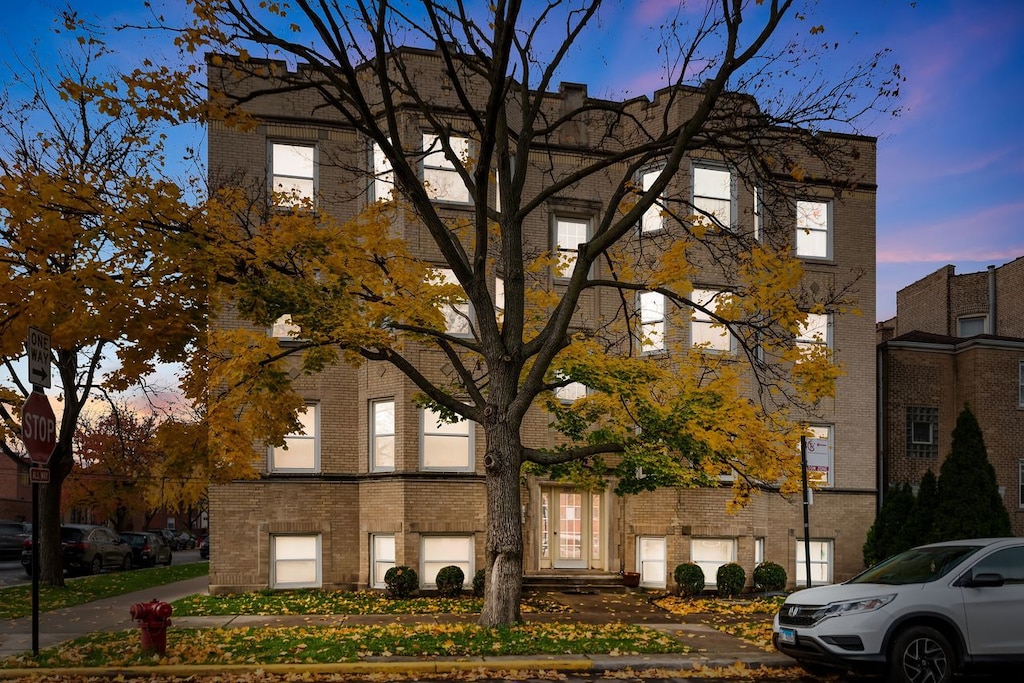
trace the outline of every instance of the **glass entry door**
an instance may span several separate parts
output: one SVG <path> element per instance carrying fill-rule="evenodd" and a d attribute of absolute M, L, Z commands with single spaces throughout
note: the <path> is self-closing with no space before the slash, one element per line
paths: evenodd
<path fill-rule="evenodd" d="M 544 487 L 541 491 L 541 508 L 539 537 L 541 542 L 540 557 L 542 568 L 586 569 L 604 567 L 603 516 L 603 494 L 558 487 Z"/>

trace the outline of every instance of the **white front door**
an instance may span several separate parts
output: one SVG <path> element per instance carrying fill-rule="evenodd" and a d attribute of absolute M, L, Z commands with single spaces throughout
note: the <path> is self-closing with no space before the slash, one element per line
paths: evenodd
<path fill-rule="evenodd" d="M 540 555 L 541 567 L 573 569 L 604 568 L 603 494 L 558 487 L 546 487 L 541 490 L 541 508 L 539 537 L 541 541 Z"/>

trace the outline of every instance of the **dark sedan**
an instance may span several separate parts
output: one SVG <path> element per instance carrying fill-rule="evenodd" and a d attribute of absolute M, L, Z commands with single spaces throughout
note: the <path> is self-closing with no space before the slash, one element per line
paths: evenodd
<path fill-rule="evenodd" d="M 63 564 L 64 570 L 70 574 L 97 574 L 106 569 L 131 569 L 133 562 L 132 550 L 113 530 L 104 526 L 69 524 L 60 527 Z M 22 565 L 28 574 L 32 575 L 32 559 L 31 540 L 24 542 L 21 560 Z"/>
<path fill-rule="evenodd" d="M 18 521 L 0 521 L 0 561 L 17 560 L 21 554 L 25 540 L 30 536 L 29 529 L 29 525 Z"/>
<path fill-rule="evenodd" d="M 133 564 L 138 567 L 151 567 L 159 564 L 168 565 L 172 564 L 172 551 L 162 535 L 151 532 L 122 532 L 119 537 L 131 547 L 133 558 Z"/>

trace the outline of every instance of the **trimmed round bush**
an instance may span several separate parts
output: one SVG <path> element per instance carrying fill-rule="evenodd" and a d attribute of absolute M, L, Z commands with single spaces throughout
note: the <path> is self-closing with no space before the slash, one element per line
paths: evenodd
<path fill-rule="evenodd" d="M 395 599 L 404 599 L 409 597 L 419 586 L 418 576 L 413 568 L 406 566 L 397 566 L 388 569 L 385 575 L 385 581 L 388 597 Z"/>
<path fill-rule="evenodd" d="M 742 566 L 737 563 L 728 563 L 719 567 L 716 577 L 717 591 L 720 597 L 732 597 L 741 593 L 746 581 L 746 573 Z"/>
<path fill-rule="evenodd" d="M 442 598 L 458 598 L 462 593 L 465 577 L 463 570 L 459 567 L 454 565 L 450 565 L 444 567 L 439 570 L 435 580 L 438 592 Z"/>
<path fill-rule="evenodd" d="M 475 573 L 472 582 L 472 592 L 475 597 L 483 597 L 485 588 L 486 574 L 485 569 L 478 569 Z"/>
<path fill-rule="evenodd" d="M 677 594 L 684 597 L 691 598 L 701 593 L 704 589 L 705 581 L 703 570 L 696 563 L 684 563 L 679 565 L 675 568 L 673 576 L 677 587 Z"/>
<path fill-rule="evenodd" d="M 787 575 L 785 569 L 779 564 L 770 561 L 766 561 L 757 565 L 754 570 L 752 576 L 755 589 L 760 592 L 775 592 L 784 591 L 787 583 Z"/>

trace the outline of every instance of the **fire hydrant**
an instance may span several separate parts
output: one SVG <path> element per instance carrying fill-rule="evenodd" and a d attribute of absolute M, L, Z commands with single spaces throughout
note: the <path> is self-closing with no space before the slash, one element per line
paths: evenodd
<path fill-rule="evenodd" d="M 145 603 L 137 603 L 131 606 L 130 611 L 131 617 L 140 625 L 141 633 L 141 647 L 144 652 L 152 652 L 162 656 L 166 655 L 166 638 L 167 628 L 171 623 L 170 618 L 172 611 L 172 606 L 168 603 L 157 600 Z"/>

